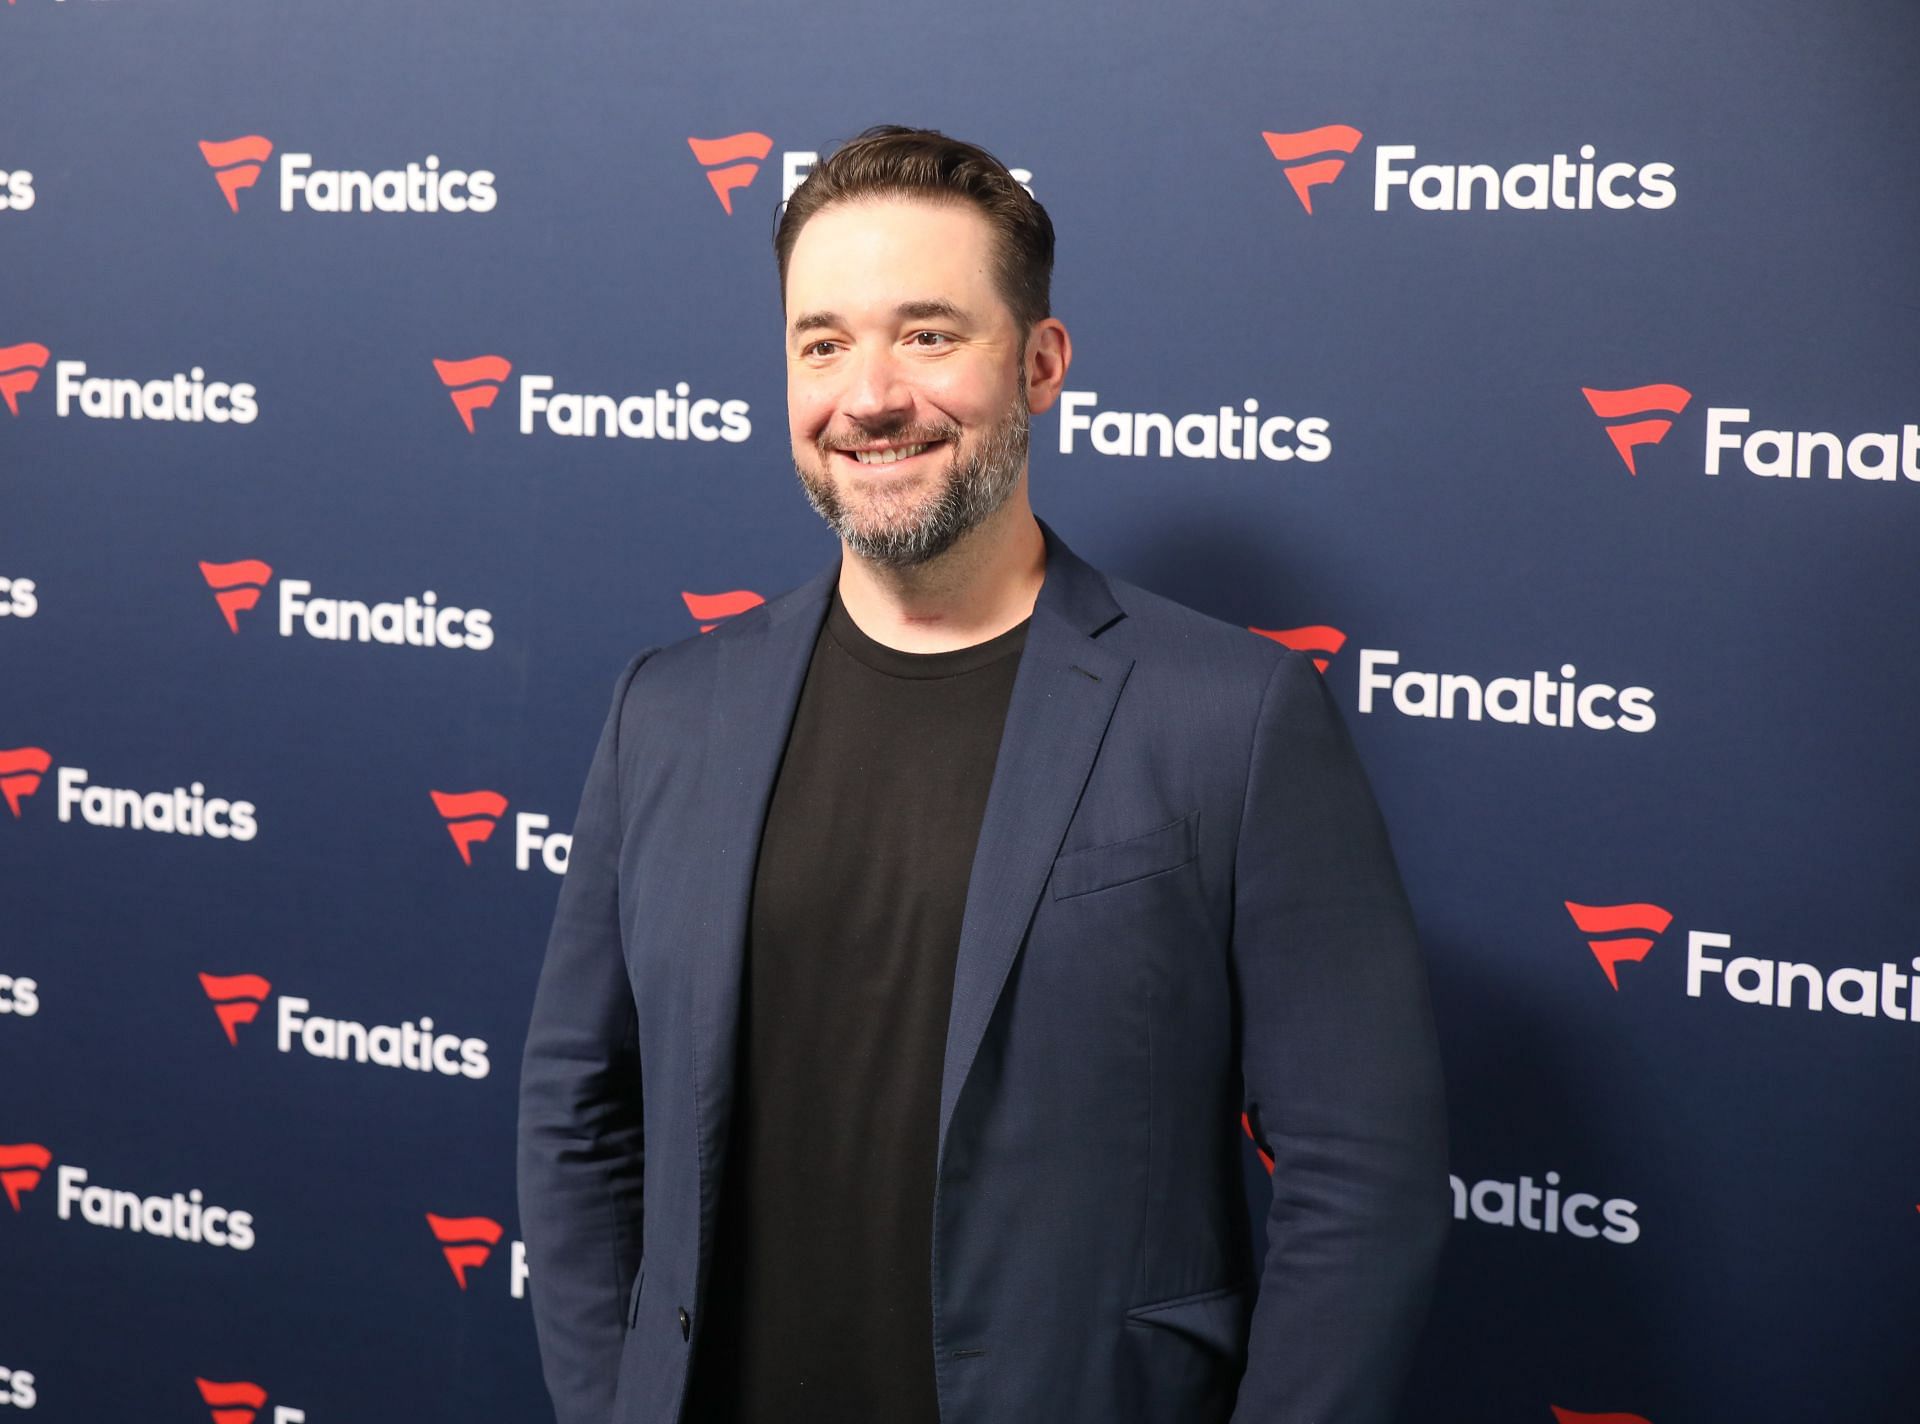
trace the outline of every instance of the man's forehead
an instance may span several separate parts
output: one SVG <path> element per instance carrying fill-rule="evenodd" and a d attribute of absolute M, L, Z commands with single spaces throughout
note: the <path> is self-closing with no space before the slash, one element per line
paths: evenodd
<path fill-rule="evenodd" d="M 932 305 L 945 302 L 955 310 L 983 315 L 993 288 L 993 233 L 988 221 L 972 204 L 890 195 L 835 204 L 812 216 L 798 234 L 790 259 L 787 286 L 788 310 L 798 320 L 816 314 L 938 316 Z"/>

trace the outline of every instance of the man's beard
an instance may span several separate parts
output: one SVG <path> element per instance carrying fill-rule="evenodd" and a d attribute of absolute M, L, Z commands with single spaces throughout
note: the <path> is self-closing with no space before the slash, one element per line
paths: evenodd
<path fill-rule="evenodd" d="M 1025 466 L 1029 439 L 1029 417 L 1023 372 L 1018 394 L 999 422 L 987 430 L 971 457 L 961 458 L 958 426 L 913 426 L 903 421 L 891 427 L 857 425 L 857 438 L 837 437 L 838 444 L 824 436 L 815 444 L 820 466 L 811 470 L 796 459 L 795 469 L 809 502 L 853 553 L 876 566 L 910 568 L 938 557 L 996 512 L 1014 489 Z M 883 440 L 895 445 L 943 441 L 954 451 L 935 495 L 929 500 L 922 492 L 886 489 L 883 467 L 876 467 L 875 480 L 880 488 L 864 497 L 858 517 L 845 506 L 830 474 L 835 449 Z"/>

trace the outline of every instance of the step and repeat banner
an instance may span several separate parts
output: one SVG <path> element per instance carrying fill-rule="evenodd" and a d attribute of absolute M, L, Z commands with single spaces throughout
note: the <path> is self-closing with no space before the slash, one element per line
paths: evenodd
<path fill-rule="evenodd" d="M 8 0 L 0 21 L 0 1418 L 235 1424 L 545 1420 L 511 1152 L 519 1054 L 582 780 L 615 676 L 637 648 L 703 634 L 836 557 L 791 475 L 772 222 L 819 154 L 875 121 L 932 125 L 992 148 L 1048 208 L 1060 234 L 1055 307 L 1075 338 L 1067 393 L 1033 433 L 1035 508 L 1093 563 L 1312 655 L 1347 716 L 1387 815 L 1429 952 L 1452 1108 L 1452 1237 L 1403 1416 L 1411 1424 L 1689 1424 L 1920 1419 L 1920 752 L 1920 186 L 1920 15 L 1910 3 L 1546 4 L 907 7 L 838 0 L 809 11 L 579 2 L 411 6 L 172 0 Z M 1268 1182 L 1243 1137 L 1251 1213 Z"/>

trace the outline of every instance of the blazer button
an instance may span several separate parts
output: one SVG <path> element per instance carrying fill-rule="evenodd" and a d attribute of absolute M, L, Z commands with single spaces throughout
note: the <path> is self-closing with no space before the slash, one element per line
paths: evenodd
<path fill-rule="evenodd" d="M 678 1312 L 678 1320 L 684 1341 L 690 1339 L 690 1318 L 684 1307 L 679 1307 Z"/>

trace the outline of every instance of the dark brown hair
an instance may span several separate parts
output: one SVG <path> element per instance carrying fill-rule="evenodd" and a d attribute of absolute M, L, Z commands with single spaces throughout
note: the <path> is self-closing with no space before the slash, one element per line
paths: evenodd
<path fill-rule="evenodd" d="M 813 168 L 782 209 L 774 237 L 783 305 L 789 261 L 800 231 L 809 219 L 828 206 L 874 196 L 916 196 L 938 201 L 970 203 L 986 218 L 994 233 L 999 291 L 1023 330 L 1050 314 L 1050 285 L 1055 233 L 1046 211 L 993 155 L 978 147 L 931 130 L 883 124 L 864 131 Z"/>

